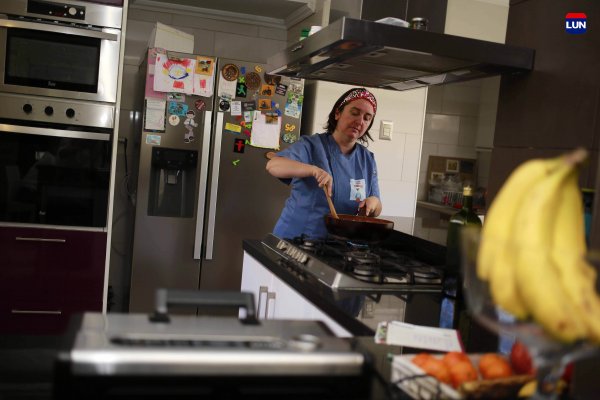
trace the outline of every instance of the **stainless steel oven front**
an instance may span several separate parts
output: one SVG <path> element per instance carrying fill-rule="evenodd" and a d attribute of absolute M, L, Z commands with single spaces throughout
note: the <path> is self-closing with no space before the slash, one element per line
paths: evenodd
<path fill-rule="evenodd" d="M 0 93 L 0 225 L 73 227 L 102 231 L 106 229 L 114 127 L 114 105 L 104 103 L 77 101 L 66 99 Z"/>
<path fill-rule="evenodd" d="M 16 93 L 115 103 L 117 94 L 117 82 L 123 8 L 114 6 L 76 1 L 9 0 L 0 2 L 0 92 L 9 93 Z"/>

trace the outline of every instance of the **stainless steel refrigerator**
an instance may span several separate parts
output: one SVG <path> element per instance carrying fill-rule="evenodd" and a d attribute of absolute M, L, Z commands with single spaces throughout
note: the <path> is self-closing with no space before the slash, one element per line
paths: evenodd
<path fill-rule="evenodd" d="M 243 239 L 259 239 L 272 231 L 290 189 L 265 171 L 267 156 L 276 141 L 282 149 L 299 139 L 304 81 L 266 74 L 270 66 L 249 62 L 170 52 L 157 54 L 156 49 L 149 49 L 145 64 L 144 107 L 139 162 L 129 312 L 148 312 L 153 310 L 155 289 L 162 288 L 217 290 L 240 290 Z M 154 75 L 165 72 L 166 65 L 171 69 L 169 77 L 188 78 L 183 60 L 194 60 L 192 75 L 196 78 L 201 70 L 205 77 L 203 86 L 192 80 L 178 84 L 171 82 L 180 92 L 160 92 Z M 181 93 L 181 88 L 190 82 L 200 88 L 199 93 Z"/>

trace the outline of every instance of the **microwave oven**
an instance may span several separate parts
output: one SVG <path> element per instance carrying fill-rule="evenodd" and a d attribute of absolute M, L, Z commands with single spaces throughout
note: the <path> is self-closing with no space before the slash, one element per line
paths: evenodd
<path fill-rule="evenodd" d="M 116 103 L 117 93 L 117 82 L 121 37 L 122 7 L 77 1 L 53 2 L 38 0 L 12 0 L 0 2 L 0 92 L 55 97 L 98 102 Z"/>

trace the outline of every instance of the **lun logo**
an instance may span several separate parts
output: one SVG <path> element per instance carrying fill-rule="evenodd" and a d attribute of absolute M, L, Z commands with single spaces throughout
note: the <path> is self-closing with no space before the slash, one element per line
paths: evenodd
<path fill-rule="evenodd" d="M 587 18 L 585 13 L 567 13 L 565 21 L 565 28 L 567 33 L 572 34 L 582 34 L 586 32 L 587 26 Z"/>

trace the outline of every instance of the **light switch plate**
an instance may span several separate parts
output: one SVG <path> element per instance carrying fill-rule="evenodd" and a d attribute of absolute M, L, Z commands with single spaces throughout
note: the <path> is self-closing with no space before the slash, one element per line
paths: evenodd
<path fill-rule="evenodd" d="M 379 139 L 387 140 L 391 140 L 392 138 L 393 126 L 393 122 L 391 121 L 386 121 L 382 120 L 380 123 L 380 126 Z"/>

